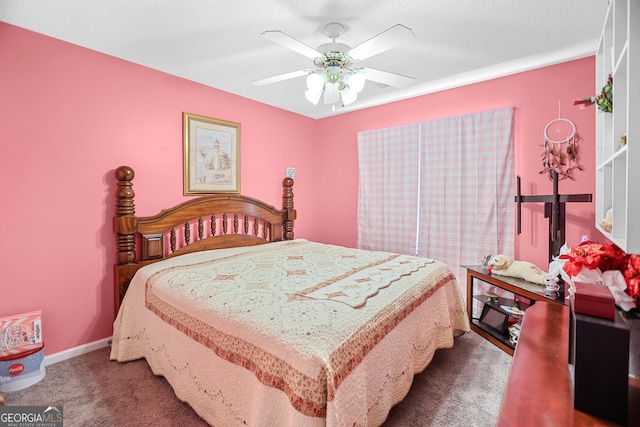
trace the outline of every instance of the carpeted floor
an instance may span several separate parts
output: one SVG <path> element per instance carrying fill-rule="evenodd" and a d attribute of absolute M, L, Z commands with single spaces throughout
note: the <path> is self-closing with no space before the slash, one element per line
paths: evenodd
<path fill-rule="evenodd" d="M 14 406 L 31 405 L 52 405 L 63 406 L 64 426 L 117 426 L 207 426 L 188 405 L 178 400 L 164 378 L 153 375 L 144 360 L 122 363 L 109 361 L 109 348 L 105 348 L 49 366 L 45 378 L 38 383 L 24 390 L 5 394 L 6 405 Z M 512 357 L 472 332 L 457 338 L 453 349 L 439 350 L 425 371 L 415 376 L 413 385 L 406 398 L 392 409 L 384 427 L 452 426 L 479 427 L 495 425 Z"/>

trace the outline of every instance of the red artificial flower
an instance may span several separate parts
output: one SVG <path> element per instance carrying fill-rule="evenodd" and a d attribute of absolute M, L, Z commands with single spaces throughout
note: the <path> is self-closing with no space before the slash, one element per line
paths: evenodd
<path fill-rule="evenodd" d="M 595 269 L 599 266 L 601 257 L 604 253 L 602 250 L 602 244 L 586 241 L 575 247 L 567 254 L 560 255 L 560 259 L 566 259 L 568 260 L 563 267 L 566 272 L 572 277 L 577 275 L 583 267 L 589 269 Z"/>
<path fill-rule="evenodd" d="M 627 263 L 628 255 L 618 247 L 612 243 L 606 243 L 601 245 L 602 255 L 598 267 L 601 271 L 618 270 L 622 270 Z"/>
<path fill-rule="evenodd" d="M 587 241 L 575 247 L 567 254 L 560 255 L 559 259 L 566 259 L 563 269 L 572 277 L 577 275 L 583 267 L 592 270 L 598 268 L 602 271 L 615 270 L 621 269 L 626 263 L 627 254 L 610 242 L 604 244 Z"/>
<path fill-rule="evenodd" d="M 565 259 L 568 261 L 563 264 L 563 270 L 571 277 L 578 275 L 582 268 L 582 263 L 578 260 L 573 257 L 569 254 L 563 254 L 565 255 L 560 255 L 559 259 Z"/>
<path fill-rule="evenodd" d="M 627 289 L 631 297 L 636 298 L 640 298 L 640 255 L 629 255 L 627 261 L 625 268 L 622 271 L 624 277 L 627 284 Z"/>
<path fill-rule="evenodd" d="M 626 282 L 627 291 L 632 298 L 640 299 L 640 255 L 628 255 L 618 247 L 612 243 L 598 243 L 586 241 L 571 249 L 568 253 L 560 255 L 560 259 L 566 260 L 563 266 L 564 271 L 571 277 L 577 276 L 583 268 L 593 270 L 596 268 L 603 272 L 613 270 L 620 270 Z"/>

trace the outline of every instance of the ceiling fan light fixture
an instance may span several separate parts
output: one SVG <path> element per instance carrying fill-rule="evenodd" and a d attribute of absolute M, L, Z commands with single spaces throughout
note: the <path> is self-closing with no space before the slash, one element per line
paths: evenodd
<path fill-rule="evenodd" d="M 332 83 L 328 82 L 325 84 L 324 97 L 324 104 L 334 104 L 340 101 L 340 97 L 339 84 L 337 83 Z"/>
<path fill-rule="evenodd" d="M 348 87 L 346 87 L 340 91 L 342 99 L 343 106 L 346 106 L 351 104 L 356 101 L 357 97 L 357 92 L 353 90 Z"/>
<path fill-rule="evenodd" d="M 363 89 L 366 82 L 366 78 L 363 73 L 359 72 L 349 73 L 345 78 L 345 81 L 349 88 L 356 93 L 360 93 Z"/>
<path fill-rule="evenodd" d="M 306 83 L 307 87 L 310 91 L 321 92 L 323 89 L 325 83 L 325 79 L 322 75 L 313 72 L 308 75 Z"/>
<path fill-rule="evenodd" d="M 325 77 L 328 82 L 333 83 L 341 83 L 342 81 L 342 75 L 341 68 L 336 66 L 331 66 L 326 70 L 325 75 Z"/>
<path fill-rule="evenodd" d="M 322 90 L 317 91 L 311 90 L 313 89 L 308 89 L 305 93 L 305 98 L 314 105 L 317 105 L 321 96 L 323 92 Z"/>

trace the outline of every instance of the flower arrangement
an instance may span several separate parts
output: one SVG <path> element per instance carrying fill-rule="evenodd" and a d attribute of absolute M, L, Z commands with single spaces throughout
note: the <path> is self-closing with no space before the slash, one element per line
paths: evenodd
<path fill-rule="evenodd" d="M 629 255 L 612 243 L 598 243 L 590 241 L 583 241 L 579 245 L 567 250 L 562 251 L 558 259 L 562 266 L 562 271 L 558 272 L 573 286 L 573 281 L 602 284 L 609 286 L 617 305 L 625 311 L 636 309 L 640 300 L 640 255 Z"/>

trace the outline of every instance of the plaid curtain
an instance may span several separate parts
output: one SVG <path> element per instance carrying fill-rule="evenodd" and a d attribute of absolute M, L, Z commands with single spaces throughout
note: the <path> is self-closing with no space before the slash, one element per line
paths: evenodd
<path fill-rule="evenodd" d="M 461 264 L 479 264 L 482 255 L 501 253 L 514 255 L 514 213 L 515 205 L 513 201 L 515 173 L 512 123 L 514 107 L 501 109 L 395 127 L 358 133 L 358 147 L 360 174 L 358 212 L 358 247 L 375 250 L 386 250 L 435 258 L 449 264 L 464 289 L 467 283 Z"/>
<path fill-rule="evenodd" d="M 396 127 L 362 132 L 358 133 L 359 182 L 358 209 L 358 248 L 385 251 L 412 255 L 416 255 L 416 239 L 419 186 L 418 176 L 419 166 L 419 148 L 420 124 L 410 124 Z"/>
<path fill-rule="evenodd" d="M 514 251 L 514 228 L 515 204 L 513 199 L 515 186 L 514 150 L 512 126 L 513 107 L 421 123 L 421 134 L 422 148 L 421 152 L 420 199 L 420 221 L 418 231 L 418 254 L 443 261 L 453 269 L 462 285 L 466 287 L 466 277 L 463 273 L 461 265 L 479 263 L 483 254 L 505 253 L 512 256 Z"/>

